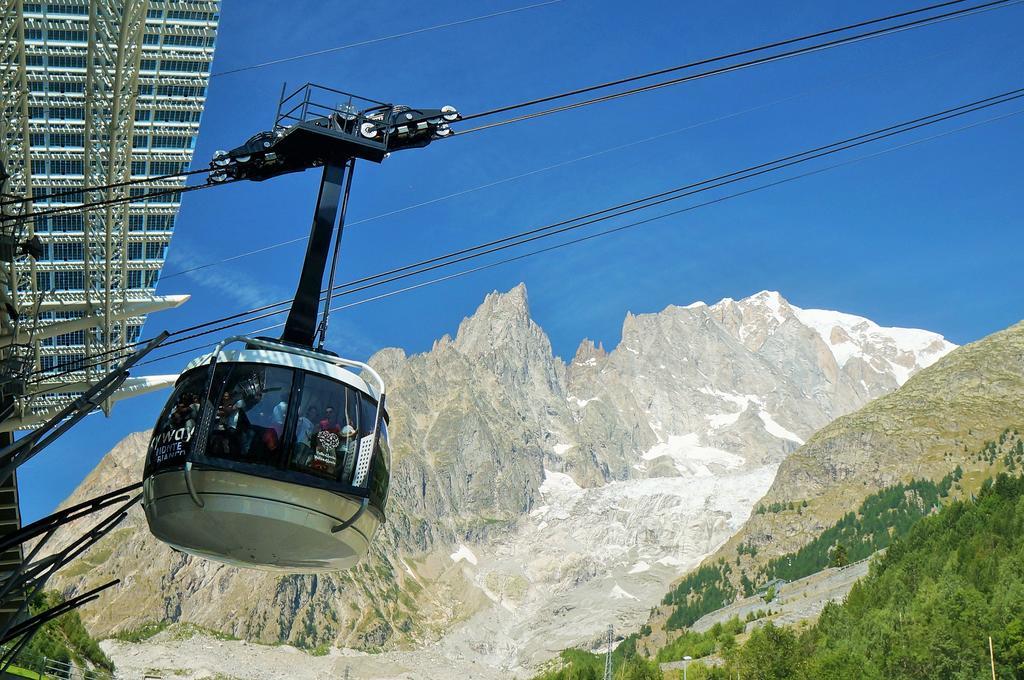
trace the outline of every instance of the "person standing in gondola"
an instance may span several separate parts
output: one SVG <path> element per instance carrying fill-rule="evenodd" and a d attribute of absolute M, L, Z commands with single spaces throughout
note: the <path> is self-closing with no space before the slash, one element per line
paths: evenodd
<path fill-rule="evenodd" d="M 324 413 L 325 418 L 320 421 L 319 426 L 319 431 L 324 432 L 332 432 L 340 435 L 341 429 L 337 419 L 336 410 L 331 406 L 327 406 Z"/>
<path fill-rule="evenodd" d="M 295 437 L 296 449 L 294 460 L 301 466 L 308 467 L 312 464 L 314 445 L 315 447 L 314 435 L 317 431 L 319 419 L 319 409 L 314 405 L 310 405 L 306 410 L 305 414 L 301 415 L 297 424 Z"/>

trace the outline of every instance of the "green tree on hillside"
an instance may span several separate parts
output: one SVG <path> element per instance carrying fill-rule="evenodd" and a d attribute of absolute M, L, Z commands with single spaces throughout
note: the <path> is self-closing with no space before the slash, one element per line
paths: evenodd
<path fill-rule="evenodd" d="M 833 567 L 841 567 L 846 566 L 849 562 L 848 552 L 844 544 L 838 542 L 833 548 L 830 555 L 830 565 Z"/>
<path fill-rule="evenodd" d="M 993 482 L 984 484 L 975 501 L 955 501 L 935 515 L 917 522 L 905 537 L 894 541 L 883 556 L 872 563 L 868 576 L 852 588 L 843 604 L 827 604 L 815 625 L 801 633 L 768 625 L 756 631 L 734 654 L 726 670 L 755 679 L 837 680 L 874 679 L 929 680 L 936 677 L 962 680 L 989 677 L 988 636 L 993 636 L 998 680 L 1024 678 L 1024 479 L 1002 474 Z"/>
<path fill-rule="evenodd" d="M 755 629 L 748 640 L 738 652 L 733 670 L 738 671 L 741 677 L 753 680 L 791 680 L 796 677 L 801 659 L 798 653 L 799 639 L 791 629 L 776 627 L 769 621 L 765 626 Z"/>

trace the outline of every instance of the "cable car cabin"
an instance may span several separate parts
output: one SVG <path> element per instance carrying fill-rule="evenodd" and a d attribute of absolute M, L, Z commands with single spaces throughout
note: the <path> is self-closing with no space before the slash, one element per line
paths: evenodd
<path fill-rule="evenodd" d="M 182 551 L 239 566 L 292 573 L 330 571 L 353 567 L 367 551 L 372 537 L 385 518 L 390 462 L 383 380 L 370 366 L 326 353 L 267 340 L 236 337 L 223 341 L 212 354 L 192 361 L 181 374 L 152 434 L 144 471 L 144 507 L 150 529 L 157 538 Z M 226 343 L 245 342 L 244 349 L 222 350 Z M 369 375 L 373 386 L 348 368 Z"/>

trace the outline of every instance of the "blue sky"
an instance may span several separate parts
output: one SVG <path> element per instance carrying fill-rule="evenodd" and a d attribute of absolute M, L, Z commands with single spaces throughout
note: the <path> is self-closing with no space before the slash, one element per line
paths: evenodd
<path fill-rule="evenodd" d="M 882 324 L 925 328 L 966 343 L 1021 320 L 1024 301 L 1019 254 L 1024 248 L 1024 209 L 1020 200 L 1024 146 L 1023 114 L 610 236 L 358 307 L 331 316 L 334 349 L 357 358 L 389 345 L 420 353 L 472 312 L 487 292 L 527 283 L 533 317 L 549 334 L 557 354 L 569 359 L 584 336 L 615 346 L 625 313 L 655 312 L 667 306 L 776 289 L 794 304 L 857 313 Z M 343 281 L 725 172 L 1017 87 L 1022 84 L 1024 6 L 1013 7 L 485 132 L 391 155 L 381 166 L 362 162 L 356 169 L 349 219 L 355 221 L 550 166 L 556 168 L 348 228 L 338 280 Z M 467 113 L 919 6 L 909 2 L 639 2 L 562 0 L 548 6 L 212 79 L 193 167 L 203 166 L 215 149 L 231 148 L 271 124 L 282 83 L 318 82 L 376 99 L 428 108 L 450 103 Z M 312 171 L 261 183 L 244 183 L 186 195 L 159 292 L 192 294 L 185 307 L 150 317 L 145 334 L 184 326 L 291 296 L 304 248 L 303 242 L 189 274 L 168 276 L 183 269 L 307 234 L 319 175 Z M 225 0 L 213 72 L 523 6 L 507 0 L 440 5 L 400 2 L 389 5 Z M 94 415 L 20 471 L 24 520 L 30 521 L 52 510 L 123 435 L 151 427 L 165 393 L 120 403 L 110 419 Z M 187 356 L 144 367 L 151 373 L 177 373 Z M 567 163 L 627 143 L 626 148 Z M 653 142 L 632 143 L 675 130 Z"/>

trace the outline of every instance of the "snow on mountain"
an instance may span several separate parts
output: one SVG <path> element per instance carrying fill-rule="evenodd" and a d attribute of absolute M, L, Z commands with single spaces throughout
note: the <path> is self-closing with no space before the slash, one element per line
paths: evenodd
<path fill-rule="evenodd" d="M 471 648 L 499 675 L 539 663 L 568 646 L 599 638 L 610 622 L 618 627 L 638 626 L 663 592 L 664 583 L 697 564 L 739 528 L 771 483 L 781 460 L 828 422 L 895 388 L 910 375 L 954 347 L 933 332 L 884 329 L 853 315 L 795 308 L 777 293 L 765 291 L 743 299 L 668 308 L 657 314 L 627 315 L 619 346 L 609 352 L 585 340 L 566 369 L 562 392 L 570 423 L 548 416 L 548 442 L 536 501 L 513 533 L 473 547 L 480 561 L 466 575 L 497 605 L 482 610 L 446 635 L 439 648 L 455 656 Z M 857 349 L 857 359 L 839 362 L 821 329 L 839 324 Z"/>
<path fill-rule="evenodd" d="M 924 330 L 893 327 L 882 327 L 863 317 L 826 310 L 806 310 L 794 307 L 793 311 L 801 322 L 815 330 L 830 349 L 841 368 L 854 357 L 869 361 L 879 358 L 887 362 L 899 385 L 904 384 L 913 372 L 929 366 L 956 347 L 938 334 Z"/>

